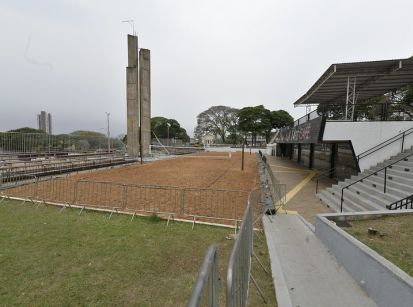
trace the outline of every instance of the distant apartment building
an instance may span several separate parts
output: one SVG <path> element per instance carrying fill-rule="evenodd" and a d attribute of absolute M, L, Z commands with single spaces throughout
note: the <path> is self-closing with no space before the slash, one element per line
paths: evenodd
<path fill-rule="evenodd" d="M 40 114 L 37 115 L 38 129 L 43 131 L 49 134 L 52 134 L 52 115 L 49 113 L 44 112 L 46 111 L 41 111 Z"/>

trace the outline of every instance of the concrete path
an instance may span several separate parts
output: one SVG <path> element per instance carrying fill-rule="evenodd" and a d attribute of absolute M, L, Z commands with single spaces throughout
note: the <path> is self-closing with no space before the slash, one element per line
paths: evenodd
<path fill-rule="evenodd" d="M 338 264 L 336 259 L 328 251 L 315 235 L 311 228 L 299 215 L 279 214 L 274 216 L 263 216 L 264 227 L 271 260 L 271 265 L 278 303 L 279 307 L 289 306 L 298 307 L 341 307 L 359 307 L 377 306 L 365 293 L 343 268 Z"/>

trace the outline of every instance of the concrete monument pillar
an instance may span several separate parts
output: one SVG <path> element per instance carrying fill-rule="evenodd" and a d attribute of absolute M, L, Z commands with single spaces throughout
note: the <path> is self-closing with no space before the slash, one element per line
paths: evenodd
<path fill-rule="evenodd" d="M 129 157 L 137 157 L 139 153 L 139 118 L 140 114 L 139 105 L 139 79 L 138 72 L 139 74 L 138 65 L 138 40 L 137 36 L 132 35 L 128 35 L 128 67 L 126 68 L 127 76 L 126 75 L 127 83 L 127 143 L 128 153 Z"/>
<path fill-rule="evenodd" d="M 139 53 L 139 64 L 140 98 L 140 114 L 141 136 L 142 156 L 144 157 L 150 155 L 151 133 L 151 93 L 150 70 L 150 50 L 146 49 L 141 49 Z"/>

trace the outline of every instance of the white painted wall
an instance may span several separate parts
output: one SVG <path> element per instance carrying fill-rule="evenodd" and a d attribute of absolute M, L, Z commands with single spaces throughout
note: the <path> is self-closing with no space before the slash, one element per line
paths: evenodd
<path fill-rule="evenodd" d="M 340 122 L 328 121 L 326 123 L 323 137 L 323 141 L 346 141 L 351 140 L 356 156 L 369 149 L 412 127 L 413 127 L 413 122 L 407 121 L 388 121 L 366 122 Z M 401 140 L 400 140 L 379 150 L 360 160 L 359 164 L 361 171 L 369 168 L 401 152 Z M 413 133 L 405 137 L 404 149 L 407 149 L 413 146 Z"/>

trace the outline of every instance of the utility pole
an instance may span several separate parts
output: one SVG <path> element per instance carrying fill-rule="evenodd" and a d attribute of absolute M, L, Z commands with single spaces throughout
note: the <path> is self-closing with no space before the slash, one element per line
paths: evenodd
<path fill-rule="evenodd" d="M 108 155 L 110 152 L 110 132 L 109 119 L 110 113 L 106 112 L 105 111 L 107 118 L 107 130 L 108 146 Z"/>

